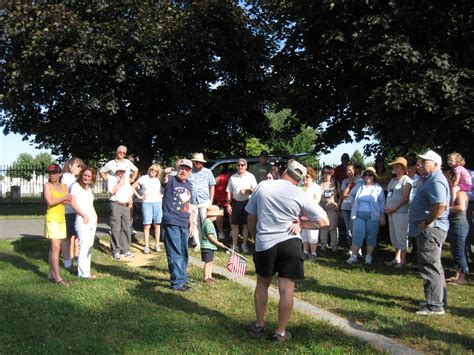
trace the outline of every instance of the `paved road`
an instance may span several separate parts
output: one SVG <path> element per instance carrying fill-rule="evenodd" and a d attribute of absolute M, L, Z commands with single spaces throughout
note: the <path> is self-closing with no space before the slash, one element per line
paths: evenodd
<path fill-rule="evenodd" d="M 0 219 L 0 239 L 14 239 L 27 237 L 28 238 L 34 238 L 32 237 L 42 238 L 44 235 L 44 219 L 7 219 L 9 220 Z M 109 226 L 103 221 L 99 221 L 97 231 L 97 235 L 107 234 L 109 230 Z"/>

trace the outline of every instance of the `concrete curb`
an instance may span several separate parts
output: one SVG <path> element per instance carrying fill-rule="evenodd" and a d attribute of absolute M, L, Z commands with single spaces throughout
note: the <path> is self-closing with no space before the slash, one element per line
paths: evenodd
<path fill-rule="evenodd" d="M 296 298 L 294 300 L 294 309 L 316 319 L 329 322 L 332 325 L 341 329 L 347 334 L 363 340 L 367 342 L 376 348 L 393 354 L 418 355 L 423 353 L 402 344 L 390 338 L 367 330 L 360 325 L 303 301 Z M 214 265 L 213 272 L 249 288 L 255 289 L 256 281 L 247 277 L 238 275 L 231 273 L 225 268 Z M 202 268 L 204 263 L 196 257 L 190 256 L 189 261 L 192 265 Z M 269 292 L 269 297 L 278 300 L 279 296 L 278 290 L 274 287 L 270 287 Z"/>

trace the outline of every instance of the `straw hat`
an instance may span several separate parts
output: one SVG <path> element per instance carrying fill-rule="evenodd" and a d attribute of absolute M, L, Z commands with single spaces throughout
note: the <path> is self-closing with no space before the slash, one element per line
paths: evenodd
<path fill-rule="evenodd" d="M 362 176 L 366 173 L 370 173 L 375 176 L 375 178 L 379 179 L 379 177 L 376 172 L 376 170 L 372 167 L 367 167 L 367 168 L 363 170 L 362 175 Z"/>
<path fill-rule="evenodd" d="M 402 165 L 406 173 L 407 169 L 407 160 L 405 158 L 401 157 L 397 157 L 394 161 L 389 163 L 388 165 L 391 166 L 397 164 L 398 164 Z"/>
<path fill-rule="evenodd" d="M 214 205 L 210 205 L 207 209 L 207 217 L 222 216 L 224 211 L 220 209 L 219 208 L 218 206 Z"/>

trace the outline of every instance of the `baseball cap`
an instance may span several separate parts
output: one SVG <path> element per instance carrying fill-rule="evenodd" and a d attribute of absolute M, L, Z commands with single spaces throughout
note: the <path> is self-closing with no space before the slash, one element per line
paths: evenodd
<path fill-rule="evenodd" d="M 437 164 L 440 168 L 442 164 L 442 160 L 440 156 L 435 152 L 431 150 L 428 150 L 428 151 L 421 155 L 418 155 L 419 158 L 426 160 L 430 160 Z"/>
<path fill-rule="evenodd" d="M 259 156 L 261 157 L 265 157 L 268 158 L 269 156 L 268 152 L 266 150 L 262 150 Z"/>
<path fill-rule="evenodd" d="M 47 173 L 50 174 L 60 173 L 61 171 L 61 169 L 59 165 L 55 163 L 54 164 L 50 164 L 47 168 Z"/>
<path fill-rule="evenodd" d="M 305 177 L 307 173 L 307 169 L 301 164 L 295 160 L 291 160 L 288 165 L 287 168 L 287 169 L 289 172 L 300 180 L 301 180 Z"/>
<path fill-rule="evenodd" d="M 191 169 L 193 168 L 192 162 L 190 160 L 186 159 L 181 159 L 177 162 L 177 166 L 185 166 Z"/>

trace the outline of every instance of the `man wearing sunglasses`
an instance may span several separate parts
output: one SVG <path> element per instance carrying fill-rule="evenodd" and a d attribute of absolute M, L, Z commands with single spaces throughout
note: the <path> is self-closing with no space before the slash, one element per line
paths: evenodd
<path fill-rule="evenodd" d="M 247 161 L 242 158 L 238 160 L 237 167 L 237 173 L 232 175 L 227 186 L 227 200 L 228 204 L 227 209 L 228 214 L 231 220 L 231 232 L 233 244 L 232 249 L 239 252 L 238 242 L 239 230 L 239 226 L 242 225 L 242 235 L 243 241 L 242 248 L 242 252 L 247 253 L 249 250 L 247 244 L 248 235 L 247 218 L 247 214 L 245 208 L 249 200 L 250 196 L 256 187 L 257 183 L 255 176 L 251 173 L 247 171 Z"/>

